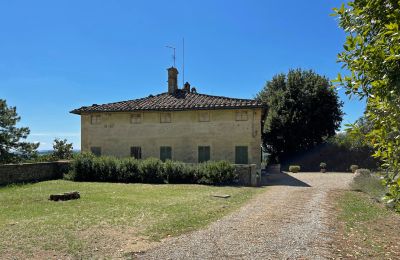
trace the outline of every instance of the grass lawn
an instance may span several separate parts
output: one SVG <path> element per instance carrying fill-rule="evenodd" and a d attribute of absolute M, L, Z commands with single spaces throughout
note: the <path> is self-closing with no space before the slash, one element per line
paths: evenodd
<path fill-rule="evenodd" d="M 338 258 L 365 259 L 400 259 L 400 242 L 399 238 L 400 230 L 400 215 L 392 211 L 386 209 L 383 205 L 376 202 L 364 193 L 351 191 L 347 191 L 336 194 L 336 202 L 337 218 L 334 223 L 334 229 L 337 231 L 333 239 L 333 246 Z"/>
<path fill-rule="evenodd" d="M 0 256 L 6 257 L 25 258 L 88 258 L 125 256 L 132 252 L 143 250 L 165 237 L 178 235 L 204 226 L 237 208 L 263 188 L 237 187 L 220 187 L 197 185 L 162 185 L 73 182 L 61 180 L 31 184 L 0 187 Z M 81 199 L 67 202 L 55 202 L 47 200 L 50 194 L 66 192 L 75 190 L 81 192 Z M 212 194 L 228 194 L 232 196 L 227 199 L 211 197 Z"/>

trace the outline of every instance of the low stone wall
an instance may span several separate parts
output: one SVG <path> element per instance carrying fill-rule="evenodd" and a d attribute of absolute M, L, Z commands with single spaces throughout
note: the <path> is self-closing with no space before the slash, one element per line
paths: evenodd
<path fill-rule="evenodd" d="M 239 164 L 235 164 L 235 170 L 239 177 L 239 183 L 240 185 L 257 187 L 256 186 L 261 186 L 261 178 L 260 174 L 257 173 L 256 164 L 243 165 Z"/>
<path fill-rule="evenodd" d="M 68 172 L 70 165 L 70 161 L 58 161 L 54 162 L 29 163 L 19 164 L 12 164 L 0 165 L 0 185 L 5 185 L 13 183 L 28 182 L 35 182 L 39 181 L 48 180 L 58 179 L 62 178 L 64 173 Z"/>

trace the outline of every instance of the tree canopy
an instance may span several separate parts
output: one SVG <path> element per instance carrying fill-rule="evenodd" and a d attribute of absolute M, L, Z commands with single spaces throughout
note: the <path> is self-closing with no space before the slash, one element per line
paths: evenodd
<path fill-rule="evenodd" d="M 334 135 L 336 130 L 339 129 L 343 114 L 341 110 L 342 104 L 335 90 L 331 86 L 330 81 L 325 77 L 317 74 L 310 70 L 305 70 L 298 69 L 294 70 L 290 70 L 287 75 L 283 74 L 279 74 L 274 76 L 257 95 L 257 99 L 261 100 L 267 107 L 268 111 L 264 120 L 263 137 L 263 148 L 273 156 L 271 157 L 288 155 L 292 153 L 309 149 L 323 142 L 328 138 Z"/>
<path fill-rule="evenodd" d="M 20 121 L 20 117 L 18 115 L 16 111 L 16 107 L 8 107 L 6 101 L 7 100 L 0 99 L 0 163 L 7 163 L 18 162 L 24 159 L 28 159 L 35 155 L 36 155 L 36 150 L 40 143 L 31 143 L 24 141 L 28 136 L 30 132 L 29 127 L 17 127 L 16 124 Z"/>
<path fill-rule="evenodd" d="M 386 181 L 389 191 L 387 198 L 388 202 L 398 204 L 400 209 L 400 178 L 398 178 L 400 167 L 400 34 L 399 30 L 400 18 L 400 2 L 396 0 L 378 0 L 374 1 L 364 0 L 356 0 L 343 5 L 339 8 L 334 9 L 334 15 L 339 18 L 339 24 L 347 34 L 346 41 L 343 46 L 343 51 L 338 54 L 338 61 L 342 63 L 344 68 L 351 72 L 346 75 L 338 75 L 337 81 L 339 85 L 345 87 L 347 94 L 367 99 L 366 116 L 373 126 L 368 132 L 367 136 L 374 147 L 376 156 L 384 162 L 383 167 L 387 168 Z"/>
<path fill-rule="evenodd" d="M 62 140 L 57 138 L 54 140 L 53 147 L 53 152 L 52 154 L 53 160 L 67 160 L 72 159 L 73 155 L 73 145 L 72 143 L 68 143 L 67 139 Z"/>

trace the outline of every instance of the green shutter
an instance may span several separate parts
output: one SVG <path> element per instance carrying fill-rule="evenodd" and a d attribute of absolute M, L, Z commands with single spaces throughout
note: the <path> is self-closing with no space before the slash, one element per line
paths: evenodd
<path fill-rule="evenodd" d="M 210 160 L 210 146 L 199 146 L 198 149 L 198 162 L 200 163 L 205 162 Z"/>
<path fill-rule="evenodd" d="M 170 161 L 172 158 L 172 148 L 168 146 L 164 146 L 160 147 L 160 160 L 164 161 L 163 162 L 169 159 Z"/>
<path fill-rule="evenodd" d="M 141 147 L 139 147 L 133 146 L 135 147 L 131 147 L 131 157 L 132 157 L 136 159 L 142 159 Z"/>
<path fill-rule="evenodd" d="M 246 146 L 236 146 L 235 149 L 235 163 L 238 164 L 248 164 L 248 147 Z"/>

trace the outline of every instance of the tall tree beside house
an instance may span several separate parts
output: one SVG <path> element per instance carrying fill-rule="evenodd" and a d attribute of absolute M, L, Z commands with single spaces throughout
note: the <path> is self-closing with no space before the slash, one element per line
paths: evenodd
<path fill-rule="evenodd" d="M 16 124 L 20 121 L 20 117 L 18 115 L 16 111 L 16 107 L 11 107 L 7 106 L 6 100 L 0 99 L 0 163 L 9 163 L 18 162 L 25 159 L 28 159 L 36 155 L 36 151 L 40 143 L 31 143 L 24 141 L 28 136 L 30 132 L 29 127 L 17 127 Z"/>
<path fill-rule="evenodd" d="M 396 0 L 356 0 L 343 5 L 339 8 L 335 8 L 333 15 L 339 17 L 339 26 L 348 34 L 343 46 L 343 50 L 338 56 L 338 61 L 342 63 L 344 68 L 348 70 L 350 74 L 343 76 L 339 74 L 336 80 L 340 86 L 345 87 L 347 94 L 354 95 L 367 100 L 366 116 L 372 124 L 372 128 L 367 135 L 374 147 L 376 156 L 382 160 L 387 171 L 385 180 L 389 193 L 386 199 L 393 205 L 397 204 L 400 212 L 400 86 L 400 2 Z M 354 126 L 354 131 L 357 131 L 357 126 Z"/>
<path fill-rule="evenodd" d="M 329 80 L 325 77 L 317 74 L 310 70 L 305 70 L 298 69 L 291 70 L 287 74 L 279 74 L 274 76 L 257 95 L 257 99 L 261 100 L 268 108 L 264 121 L 263 140 L 264 149 L 271 154 L 272 159 L 277 157 L 281 158 L 296 152 L 309 149 L 323 142 L 328 138 L 334 135 L 336 130 L 339 129 L 343 114 L 341 110 L 342 104 L 336 92 L 331 86 Z"/>

